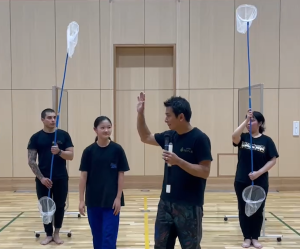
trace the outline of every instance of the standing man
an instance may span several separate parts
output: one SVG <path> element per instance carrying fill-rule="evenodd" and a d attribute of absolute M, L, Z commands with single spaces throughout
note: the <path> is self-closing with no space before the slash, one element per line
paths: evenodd
<path fill-rule="evenodd" d="M 159 203 L 155 225 L 155 249 L 163 249 L 174 248 L 177 236 L 183 249 L 201 249 L 200 243 L 202 238 L 202 224 L 204 197 L 204 193 L 206 185 L 206 180 L 210 173 L 210 166 L 212 161 L 210 140 L 207 135 L 197 128 L 191 126 L 190 121 L 192 113 L 190 105 L 188 101 L 181 97 L 172 97 L 164 102 L 166 118 L 165 121 L 171 130 L 160 133 L 152 134 L 147 127 L 144 114 L 145 102 L 145 94 L 142 92 L 138 98 L 137 110 L 138 114 L 137 119 L 137 129 L 142 142 L 151 145 L 165 147 L 165 135 L 168 135 L 173 145 L 173 152 L 163 151 L 162 156 L 166 163 L 170 164 L 171 173 L 168 177 L 168 184 L 166 178 L 168 174 L 168 167 L 165 167 L 163 185 Z M 170 193 L 166 192 L 166 184 L 172 185 Z"/>
<path fill-rule="evenodd" d="M 66 160 L 73 160 L 73 144 L 70 135 L 65 131 L 58 129 L 57 132 L 57 143 L 55 147 L 54 142 L 56 123 L 56 112 L 52 109 L 44 109 L 41 114 L 41 119 L 44 125 L 44 128 L 31 136 L 28 145 L 28 163 L 35 176 L 37 196 L 39 200 L 44 196 L 48 196 L 48 190 L 51 189 L 51 195 L 56 205 L 56 211 L 54 215 L 54 234 L 53 231 L 53 224 L 51 223 L 44 226 L 46 237 L 41 243 L 43 245 L 49 244 L 52 240 L 58 244 L 62 244 L 63 242 L 59 236 L 59 231 L 62 226 L 64 216 L 66 200 L 68 193 L 68 174 L 66 166 Z M 52 154 L 54 154 L 53 168 L 52 175 L 52 180 L 49 179 L 50 175 Z M 38 154 L 38 164 L 35 162 Z"/>

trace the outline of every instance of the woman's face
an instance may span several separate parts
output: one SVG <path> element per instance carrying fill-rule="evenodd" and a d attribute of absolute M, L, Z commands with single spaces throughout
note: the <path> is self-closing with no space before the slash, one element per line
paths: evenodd
<path fill-rule="evenodd" d="M 258 122 L 255 117 L 252 117 L 251 122 L 251 129 L 252 133 L 254 133 L 258 131 L 259 129 L 260 124 Z M 247 129 L 250 133 L 250 120 L 247 125 Z"/>
<path fill-rule="evenodd" d="M 112 131 L 112 127 L 111 123 L 107 120 L 102 121 L 95 129 L 94 127 L 94 129 L 97 135 L 100 139 L 108 139 L 111 135 Z"/>

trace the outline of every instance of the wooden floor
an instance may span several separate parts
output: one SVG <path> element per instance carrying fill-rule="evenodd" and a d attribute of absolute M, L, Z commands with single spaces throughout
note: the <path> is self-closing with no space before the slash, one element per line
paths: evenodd
<path fill-rule="evenodd" d="M 87 217 L 77 218 L 76 214 L 70 215 L 66 215 L 64 222 L 63 231 L 71 230 L 73 236 L 69 239 L 66 234 L 62 234 L 62 238 L 66 241 L 63 245 L 58 246 L 54 244 L 43 246 L 39 245 L 39 240 L 45 236 L 41 233 L 41 238 L 36 238 L 34 231 L 39 230 L 43 230 L 42 222 L 38 211 L 35 193 L 26 193 L 0 192 L 0 248 L 7 249 L 64 248 L 92 249 L 92 239 Z M 158 190 L 143 191 L 139 190 L 125 190 L 125 196 L 126 206 L 122 208 L 118 244 L 118 248 L 153 248 L 154 226 L 155 219 L 159 194 Z M 224 215 L 237 215 L 237 207 L 234 193 L 227 192 L 207 192 L 205 198 L 203 229 L 202 249 L 235 249 L 240 248 L 242 238 L 239 225 L 237 218 L 232 218 L 224 222 Z M 266 208 L 266 224 L 265 235 L 283 235 L 282 242 L 277 242 L 276 237 L 267 237 L 261 238 L 265 249 L 294 248 L 300 249 L 300 192 L 278 192 L 276 193 L 269 193 Z M 77 212 L 78 202 L 78 193 L 70 193 L 69 200 L 69 211 Z M 181 248 L 178 242 L 176 248 Z"/>

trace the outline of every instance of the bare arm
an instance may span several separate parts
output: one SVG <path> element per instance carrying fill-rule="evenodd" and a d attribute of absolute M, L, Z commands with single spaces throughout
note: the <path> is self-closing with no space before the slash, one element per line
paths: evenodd
<path fill-rule="evenodd" d="M 237 145 L 238 145 L 241 139 L 241 134 L 242 134 L 244 130 L 247 125 L 248 121 L 248 119 L 246 119 L 234 132 L 232 135 L 232 142 Z"/>
<path fill-rule="evenodd" d="M 121 199 L 119 198 L 121 198 L 124 184 L 124 172 L 119 172 L 118 177 L 118 189 L 117 198 Z"/>
<path fill-rule="evenodd" d="M 74 151 L 73 147 L 70 147 L 65 150 L 66 151 L 61 150 L 62 153 L 61 153 L 60 157 L 64 158 L 63 159 L 72 161 L 74 156 Z"/>
<path fill-rule="evenodd" d="M 201 178 L 206 179 L 208 178 L 210 173 L 210 169 L 211 161 L 207 160 L 208 161 L 203 161 L 198 164 L 192 164 L 180 158 L 178 165 L 181 168 L 187 172 L 192 175 Z"/>
<path fill-rule="evenodd" d="M 138 113 L 137 120 L 137 129 L 142 142 L 150 145 L 159 146 L 159 145 L 156 141 L 154 135 L 152 134 L 151 133 L 146 124 L 145 118 L 144 114 L 142 114 Z"/>
<path fill-rule="evenodd" d="M 263 166 L 265 167 L 263 167 L 258 171 L 259 175 L 259 176 L 269 171 L 276 163 L 276 157 L 274 157 Z"/>
<path fill-rule="evenodd" d="M 88 173 L 86 171 L 82 171 L 81 173 L 79 187 L 79 200 L 80 202 L 84 202 L 84 195 L 86 187 L 87 175 Z"/>
<path fill-rule="evenodd" d="M 251 109 L 249 109 L 247 113 L 247 117 L 242 123 L 234 132 L 232 135 L 232 142 L 237 145 L 238 145 L 241 139 L 241 135 L 243 132 L 249 121 L 253 116 Z"/>
<path fill-rule="evenodd" d="M 44 177 L 41 172 L 36 162 L 37 155 L 37 151 L 35 150 L 33 150 L 29 149 L 28 152 L 28 164 L 30 167 L 32 171 L 36 176 L 39 180 L 42 180 Z"/>

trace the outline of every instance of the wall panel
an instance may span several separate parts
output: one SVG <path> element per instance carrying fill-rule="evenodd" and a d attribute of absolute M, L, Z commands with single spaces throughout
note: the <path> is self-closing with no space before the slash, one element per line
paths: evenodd
<path fill-rule="evenodd" d="M 191 102 L 193 113 L 191 123 L 207 133 L 211 139 L 214 160 L 211 176 L 217 176 L 217 154 L 238 152 L 231 144 L 231 134 L 238 125 L 238 88 L 248 87 L 247 46 L 247 36 L 236 32 L 235 11 L 240 4 L 255 4 L 259 13 L 250 30 L 251 84 L 264 84 L 264 113 L 266 120 L 266 132 L 274 141 L 279 151 L 280 157 L 277 164 L 270 172 L 271 177 L 289 177 L 300 176 L 299 163 L 299 137 L 292 137 L 292 122 L 300 119 L 299 105 L 300 75 L 299 43 L 300 39 L 298 10 L 300 6 L 299 0 L 249 0 L 215 0 L 211 1 L 193 0 L 75 0 L 2 0 L 0 4 L 0 98 L 3 114 L 11 120 L 4 123 L 0 132 L 3 157 L 2 175 L 8 177 L 33 177 L 27 162 L 26 147 L 30 136 L 42 128 L 40 113 L 44 108 L 52 106 L 51 89 L 53 85 L 61 86 L 66 53 L 66 30 L 69 23 L 75 20 L 80 26 L 79 38 L 73 59 L 69 59 L 65 85 L 69 92 L 69 131 L 75 143 L 75 159 L 70 164 L 70 176 L 78 176 L 78 166 L 83 148 L 94 141 L 93 122 L 98 115 L 106 115 L 111 119 L 115 128 L 111 138 L 121 143 L 130 161 L 131 175 L 161 175 L 163 168 L 159 147 L 146 146 L 140 141 L 136 128 L 136 101 L 140 92 L 145 91 L 147 96 L 146 113 L 147 122 L 152 132 L 160 132 L 166 129 L 163 101 L 173 94 L 174 84 L 176 94 L 184 97 Z M 232 175 L 236 166 L 235 156 L 220 156 L 220 175 Z M 113 53 L 115 44 L 147 45 L 147 48 L 118 48 L 116 58 Z M 158 48 L 154 46 L 175 44 L 176 48 Z M 25 132 L 19 128 L 20 123 L 29 127 Z M 172 66 L 176 60 L 176 71 Z M 3 107 L 11 101 L 10 107 Z M 83 138 L 82 130 L 87 131 Z"/>
<path fill-rule="evenodd" d="M 278 89 L 265 89 L 264 92 L 264 109 L 263 114 L 265 118 L 265 125 L 266 129 L 265 133 L 266 135 L 271 137 L 275 144 L 278 151 L 279 153 L 279 117 L 278 112 L 279 102 L 278 93 Z M 277 162 L 275 166 L 270 170 L 269 175 L 272 177 L 278 177 L 279 175 L 278 168 L 279 170 L 279 160 L 277 160 Z"/>
<path fill-rule="evenodd" d="M 99 32 L 100 28 L 99 19 L 99 0 L 82 0 L 78 1 L 60 0 L 55 3 L 56 15 L 56 56 L 57 86 L 61 87 L 64 72 L 67 40 L 66 31 L 70 22 L 75 21 L 79 24 L 79 28 L 78 42 L 73 57 L 69 58 L 65 86 L 66 89 L 100 89 L 100 36 Z"/>
<path fill-rule="evenodd" d="M 190 89 L 223 88 L 233 88 L 233 78 L 234 31 L 234 0 L 223 0 L 205 1 L 195 0 L 190 2 Z"/>
<path fill-rule="evenodd" d="M 140 138 L 136 129 L 137 115 L 136 107 L 137 103 L 137 96 L 139 96 L 140 91 L 116 91 L 116 118 L 115 122 L 116 124 L 116 128 L 115 141 L 121 145 L 125 151 L 129 162 L 130 169 L 128 175 L 144 175 L 145 173 L 144 165 L 145 155 L 145 148 L 144 144 L 140 140 Z"/>
<path fill-rule="evenodd" d="M 299 13 L 300 5 L 300 1 L 296 0 L 285 0 L 281 2 L 280 30 L 280 88 L 300 88 L 300 46 L 299 48 L 300 40 L 300 32 L 299 28 L 300 18 Z"/>
<path fill-rule="evenodd" d="M 41 113 L 44 109 L 48 108 L 52 108 L 52 90 L 12 90 L 12 111 L 13 123 L 12 127 L 13 131 L 13 177 L 35 177 L 28 165 L 27 148 L 28 143 L 31 136 L 43 128 L 43 124 L 41 120 Z M 23 128 L 19 128 L 21 123 Z"/>
<path fill-rule="evenodd" d="M 189 89 L 189 78 L 190 78 L 189 74 L 190 50 L 190 29 L 188 28 L 190 23 L 190 0 L 181 0 L 178 4 L 177 26 L 176 51 L 177 51 L 176 56 L 176 89 Z"/>
<path fill-rule="evenodd" d="M 54 0 L 30 1 L 16 0 L 11 2 L 11 37 L 12 69 L 12 89 L 50 89 L 56 80 L 55 75 L 55 37 Z"/>
<path fill-rule="evenodd" d="M 293 137 L 292 132 L 293 125 L 293 121 L 300 121 L 300 89 L 280 89 L 279 92 L 279 143 L 279 177 L 300 177 L 300 170 L 299 166 L 300 160 L 300 152 L 299 154 L 300 142 L 299 137 Z"/>
<path fill-rule="evenodd" d="M 197 127 L 205 133 L 210 139 L 211 143 L 213 160 L 211 168 L 211 176 L 217 176 L 217 153 L 233 153 L 233 148 L 231 140 L 232 129 L 233 125 L 233 91 L 230 89 L 226 90 L 190 90 L 190 101 L 192 110 L 195 114 L 193 117 L 193 126 Z"/>
<path fill-rule="evenodd" d="M 169 98 L 173 95 L 173 90 L 145 90 L 146 98 L 146 104 L 147 106 L 145 110 L 145 116 L 147 125 L 149 129 L 152 133 L 160 133 L 165 131 L 169 129 L 165 122 L 165 108 L 163 104 L 164 101 Z M 163 175 L 164 169 L 164 162 L 162 159 L 162 148 L 159 146 L 145 145 L 145 175 Z"/>
<path fill-rule="evenodd" d="M 264 84 L 264 88 L 278 88 L 279 84 L 279 34 L 280 12 L 280 0 L 266 0 L 262 1 L 256 0 L 235 0 L 235 9 L 242 4 L 251 4 L 256 6 L 258 10 L 258 14 L 250 29 L 250 51 L 252 84 Z M 238 33 L 235 27 L 235 70 L 234 87 L 237 88 L 246 87 L 248 83 L 247 35 Z"/>
<path fill-rule="evenodd" d="M 116 49 L 116 70 L 115 74 L 116 90 L 137 90 L 144 91 L 144 87 L 145 67 L 144 69 L 145 61 L 145 48 L 129 47 L 121 47 Z"/>
<path fill-rule="evenodd" d="M 114 74 L 113 73 L 114 69 L 113 58 L 113 45 L 111 28 L 112 22 L 112 3 L 108 0 L 101 0 L 100 3 L 100 55 L 101 77 L 101 89 L 113 89 L 113 78 Z"/>
<path fill-rule="evenodd" d="M 113 124 L 113 127 L 118 125 L 115 123 L 114 116 L 114 95 L 113 90 L 101 90 L 101 95 L 100 99 L 101 101 L 100 112 L 98 115 L 98 116 L 103 115 L 109 117 L 109 118 Z M 113 141 L 115 136 L 114 132 L 113 132 L 111 136 L 111 138 Z"/>
<path fill-rule="evenodd" d="M 145 0 L 145 44 L 176 44 L 176 26 L 177 0 Z"/>
<path fill-rule="evenodd" d="M 12 177 L 13 168 L 12 167 L 12 152 L 13 154 L 12 145 L 12 139 L 13 135 L 12 130 L 12 107 L 11 94 L 11 90 L 0 90 L 0 98 L 1 102 L 0 107 L 0 111 L 3 118 L 1 123 L 0 136 L 1 137 L 0 142 L 1 173 L 1 177 Z M 19 153 L 16 150 L 15 153 Z M 21 127 L 18 129 L 22 129 Z"/>
<path fill-rule="evenodd" d="M 1 35 L 0 38 L 0 89 L 11 89 L 11 54 L 10 25 L 10 2 L 7 0 L 0 2 L 0 31 Z"/>
<path fill-rule="evenodd" d="M 145 39 L 144 10 L 144 1 L 140 0 L 113 0 L 112 3 L 112 14 L 113 18 L 112 20 L 113 40 L 114 44 L 144 44 Z"/>
<path fill-rule="evenodd" d="M 156 48 L 145 48 L 145 89 L 154 90 L 154 89 L 159 90 L 169 90 L 174 88 L 174 80 L 173 55 L 173 48 L 159 48 L 161 47 Z"/>
<path fill-rule="evenodd" d="M 80 174 L 79 170 L 80 162 L 83 150 L 88 146 L 94 142 L 96 135 L 93 129 L 94 122 L 97 117 L 100 116 L 100 90 L 68 90 L 68 131 L 72 139 L 74 146 L 74 157 L 73 161 L 69 162 L 69 175 L 78 177 Z"/>

